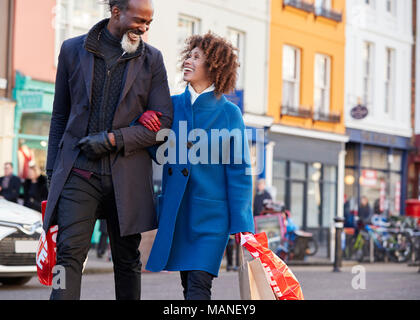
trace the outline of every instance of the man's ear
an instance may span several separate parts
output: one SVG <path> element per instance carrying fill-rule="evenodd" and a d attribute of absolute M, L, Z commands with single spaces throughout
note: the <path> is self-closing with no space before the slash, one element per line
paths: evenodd
<path fill-rule="evenodd" d="M 116 6 L 114 6 L 111 11 L 111 15 L 114 19 L 119 20 L 120 18 L 121 10 Z"/>

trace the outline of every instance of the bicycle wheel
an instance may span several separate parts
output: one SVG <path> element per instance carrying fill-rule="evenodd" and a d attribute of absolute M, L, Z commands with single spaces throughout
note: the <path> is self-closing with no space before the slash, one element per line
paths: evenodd
<path fill-rule="evenodd" d="M 408 261 L 411 255 L 412 249 L 412 242 L 411 238 L 408 234 L 399 232 L 401 233 L 395 233 L 395 241 L 390 249 L 390 256 L 391 260 L 395 262 L 404 263 Z"/>
<path fill-rule="evenodd" d="M 354 249 L 353 254 L 355 259 L 359 262 L 363 262 L 365 258 L 369 255 L 369 239 L 368 235 L 364 232 L 360 232 L 360 233 L 357 238 L 355 244 L 353 248 Z"/>
<path fill-rule="evenodd" d="M 318 250 L 318 244 L 316 240 L 313 237 L 309 239 L 307 245 L 306 252 L 305 252 L 307 256 L 312 256 L 316 254 Z"/>

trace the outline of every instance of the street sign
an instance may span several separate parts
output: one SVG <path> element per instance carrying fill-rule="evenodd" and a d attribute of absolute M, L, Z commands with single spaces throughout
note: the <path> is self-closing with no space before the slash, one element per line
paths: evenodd
<path fill-rule="evenodd" d="M 359 104 L 358 105 L 351 109 L 351 114 L 352 118 L 359 120 L 366 118 L 369 112 L 368 111 L 367 107 Z"/>

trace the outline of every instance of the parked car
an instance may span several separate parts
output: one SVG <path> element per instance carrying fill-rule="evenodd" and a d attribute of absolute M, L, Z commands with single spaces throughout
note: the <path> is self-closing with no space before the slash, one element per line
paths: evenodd
<path fill-rule="evenodd" d="M 0 283 L 7 285 L 23 285 L 36 275 L 36 252 L 40 236 L 42 232 L 42 217 L 40 213 L 4 199 L 0 197 Z"/>

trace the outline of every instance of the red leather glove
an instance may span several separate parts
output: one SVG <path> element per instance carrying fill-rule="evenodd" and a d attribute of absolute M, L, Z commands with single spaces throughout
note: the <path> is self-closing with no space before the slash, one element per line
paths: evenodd
<path fill-rule="evenodd" d="M 235 240 L 237 244 L 240 244 L 241 234 L 241 233 L 236 233 L 235 236 Z M 247 234 L 252 234 L 249 232 L 242 232 L 242 234 L 246 235 Z"/>
<path fill-rule="evenodd" d="M 158 118 L 162 116 L 162 112 L 158 112 L 151 110 L 147 110 L 149 111 L 144 112 L 142 116 L 139 118 L 138 122 L 151 131 L 156 132 L 160 131 L 161 124 Z"/>

